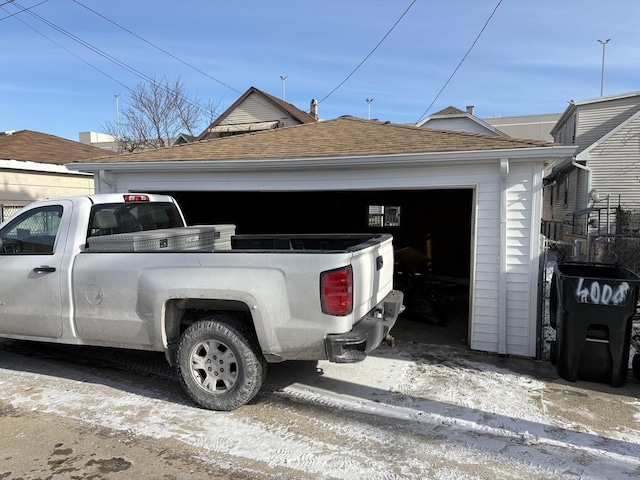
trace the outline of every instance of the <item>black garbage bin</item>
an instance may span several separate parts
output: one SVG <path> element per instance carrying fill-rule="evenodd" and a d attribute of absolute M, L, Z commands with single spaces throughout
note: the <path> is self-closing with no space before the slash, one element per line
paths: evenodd
<path fill-rule="evenodd" d="M 556 329 L 556 343 L 553 355 L 558 374 L 563 378 L 570 381 L 585 380 L 607 383 L 615 387 L 624 386 L 627 378 L 632 322 L 637 306 L 640 277 L 630 270 L 615 266 L 571 263 L 557 265 L 554 270 L 551 289 L 551 326 Z"/>

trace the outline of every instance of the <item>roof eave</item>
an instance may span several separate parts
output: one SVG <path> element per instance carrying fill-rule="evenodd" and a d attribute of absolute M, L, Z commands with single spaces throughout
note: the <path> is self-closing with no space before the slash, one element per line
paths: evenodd
<path fill-rule="evenodd" d="M 148 171 L 151 165 L 158 171 L 224 171 L 314 168 L 318 169 L 327 168 L 335 169 L 352 168 L 360 166 L 376 167 L 422 166 L 426 164 L 447 163 L 447 165 L 470 165 L 490 162 L 506 158 L 514 162 L 534 161 L 545 162 L 563 160 L 574 155 L 576 146 L 551 146 L 543 147 L 464 151 L 404 153 L 400 154 L 311 157 L 275 158 L 264 159 L 258 158 L 219 160 L 195 160 L 140 162 L 75 163 L 66 165 L 70 170 L 94 173 L 102 171 L 119 171 L 123 172 Z"/>

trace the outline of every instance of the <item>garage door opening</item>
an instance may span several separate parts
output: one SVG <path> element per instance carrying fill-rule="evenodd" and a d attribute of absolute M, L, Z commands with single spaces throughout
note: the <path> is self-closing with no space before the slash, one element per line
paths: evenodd
<path fill-rule="evenodd" d="M 409 327 L 427 330 L 434 343 L 448 344 L 468 342 L 469 320 L 469 286 L 472 243 L 472 215 L 473 189 L 437 189 L 432 190 L 285 192 L 165 192 L 175 197 L 182 207 L 188 224 L 235 224 L 238 234 L 265 233 L 348 233 L 381 232 L 393 234 L 396 254 L 396 288 L 405 292 L 407 309 L 403 317 Z"/>

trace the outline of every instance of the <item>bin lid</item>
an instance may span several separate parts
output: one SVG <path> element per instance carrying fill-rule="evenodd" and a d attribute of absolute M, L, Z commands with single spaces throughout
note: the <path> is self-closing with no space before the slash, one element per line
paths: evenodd
<path fill-rule="evenodd" d="M 562 277 L 582 277 L 592 279 L 601 279 L 622 280 L 640 283 L 640 276 L 629 269 L 613 265 L 599 264 L 591 264 L 569 263 L 567 264 L 557 264 L 555 268 L 556 272 Z"/>

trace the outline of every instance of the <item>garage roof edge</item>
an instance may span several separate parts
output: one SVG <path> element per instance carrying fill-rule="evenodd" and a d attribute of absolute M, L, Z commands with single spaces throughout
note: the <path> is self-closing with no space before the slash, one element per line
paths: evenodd
<path fill-rule="evenodd" d="M 206 160 L 188 160 L 157 162 L 124 162 L 78 163 L 67 164 L 67 168 L 74 171 L 97 172 L 102 170 L 117 171 L 148 170 L 152 169 L 164 171 L 177 170 L 212 170 L 281 169 L 310 168 L 351 168 L 359 166 L 397 167 L 402 166 L 422 166 L 434 163 L 446 162 L 451 165 L 456 164 L 465 164 L 484 163 L 506 158 L 515 161 L 530 161 L 536 159 L 542 162 L 553 160 L 561 160 L 572 156 L 577 146 L 552 146 L 550 147 L 541 147 L 489 150 L 442 152 L 407 153 L 399 154 L 319 157 L 275 158 L 271 159 L 258 158 L 254 159 Z"/>

